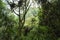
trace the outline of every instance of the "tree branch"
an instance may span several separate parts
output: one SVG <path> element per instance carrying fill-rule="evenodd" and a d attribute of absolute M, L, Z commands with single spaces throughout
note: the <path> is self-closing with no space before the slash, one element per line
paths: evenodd
<path fill-rule="evenodd" d="M 10 6 L 10 2 L 7 0 L 6 1 Z"/>
<path fill-rule="evenodd" d="M 14 13 L 18 16 L 20 15 L 18 14 L 13 10 Z"/>
<path fill-rule="evenodd" d="M 28 8 L 25 8 L 25 11 L 22 19 L 23 21 L 22 28 L 24 25 L 25 21 L 25 17 L 31 5 L 31 3 Z"/>

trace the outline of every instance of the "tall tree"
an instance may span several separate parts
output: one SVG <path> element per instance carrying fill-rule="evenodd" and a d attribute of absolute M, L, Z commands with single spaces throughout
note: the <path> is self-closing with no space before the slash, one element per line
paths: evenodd
<path fill-rule="evenodd" d="M 19 22 L 18 25 L 19 23 L 18 32 L 18 36 L 21 36 L 21 32 L 25 22 L 25 17 L 31 5 L 30 2 L 30 0 L 21 0 L 17 1 L 17 5 L 14 0 L 11 1 L 13 2 L 8 2 L 10 1 L 6 0 L 11 9 L 11 11 L 15 13 L 19 18 Z M 16 12 L 17 12 L 17 13 L 16 14 Z M 22 12 L 23 12 L 23 13 L 22 14 Z"/>

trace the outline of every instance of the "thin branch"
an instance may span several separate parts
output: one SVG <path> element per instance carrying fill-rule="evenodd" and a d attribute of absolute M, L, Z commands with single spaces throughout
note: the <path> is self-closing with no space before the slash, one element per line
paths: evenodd
<path fill-rule="evenodd" d="M 14 13 L 18 16 L 20 15 L 18 14 L 13 10 Z"/>
<path fill-rule="evenodd" d="M 10 5 L 9 1 L 7 0 L 5 1 Z"/>
<path fill-rule="evenodd" d="M 13 10 L 12 10 L 18 17 L 20 15 L 18 14 Z M 7 0 L 6 0 L 9 5 L 10 5 L 10 2 Z"/>
<path fill-rule="evenodd" d="M 31 3 L 28 8 L 26 10 L 23 16 L 23 18 L 24 18 L 28 11 L 31 5 Z"/>
<path fill-rule="evenodd" d="M 27 2 L 26 8 L 29 4 L 30 2 L 30 0 Z"/>
<path fill-rule="evenodd" d="M 26 9 L 22 19 L 23 21 L 22 28 L 24 25 L 25 21 L 25 17 L 31 5 L 31 3 L 27 9 Z"/>

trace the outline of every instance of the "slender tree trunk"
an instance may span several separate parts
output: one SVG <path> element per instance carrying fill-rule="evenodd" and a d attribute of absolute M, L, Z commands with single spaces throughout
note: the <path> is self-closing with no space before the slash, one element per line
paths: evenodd
<path fill-rule="evenodd" d="M 20 12 L 20 6 L 19 8 L 19 23 L 18 32 L 18 36 L 20 40 L 21 38 L 21 32 L 22 22 Z"/>

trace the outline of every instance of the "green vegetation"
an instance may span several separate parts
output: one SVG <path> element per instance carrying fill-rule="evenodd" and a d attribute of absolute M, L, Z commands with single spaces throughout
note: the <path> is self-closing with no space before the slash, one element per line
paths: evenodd
<path fill-rule="evenodd" d="M 12 0 L 0 0 L 0 40 L 60 40 L 60 0 L 33 0 L 33 3 L 32 2 L 30 6 L 30 1 L 31 0 L 24 0 L 26 1 L 22 0 L 17 1 L 17 3 L 15 3 L 16 1 L 17 0 L 13 1 L 15 0 L 10 1 Z M 34 4 L 35 6 L 31 7 L 31 6 L 34 2 Z M 36 5 L 38 7 L 35 7 Z"/>

